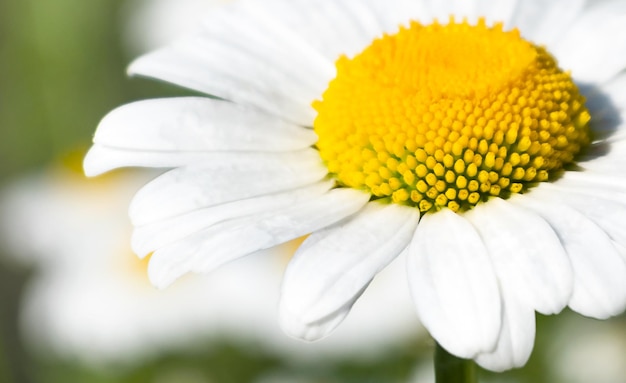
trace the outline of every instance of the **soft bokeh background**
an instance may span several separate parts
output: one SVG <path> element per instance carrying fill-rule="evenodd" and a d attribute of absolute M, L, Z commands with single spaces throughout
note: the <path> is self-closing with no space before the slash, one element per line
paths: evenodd
<path fill-rule="evenodd" d="M 188 94 L 182 90 L 147 80 L 125 78 L 125 67 L 133 57 L 194 28 L 203 12 L 209 12 L 220 0 L 22 0 L 0 2 L 0 195 L 3 199 L 0 251 L 0 382 L 66 383 L 151 382 L 159 383 L 302 382 L 432 382 L 432 343 L 404 304 L 404 290 L 380 288 L 354 309 L 359 311 L 330 340 L 318 345 L 299 344 L 280 333 L 273 308 L 279 284 L 280 271 L 294 246 L 287 246 L 193 282 L 183 296 L 192 301 L 191 308 L 172 307 L 178 314 L 173 327 L 186 322 L 184 335 L 162 323 L 141 318 L 141 313 L 158 318 L 159 294 L 172 295 L 177 293 L 153 291 L 143 284 L 139 295 L 129 286 L 124 305 L 103 304 L 108 299 L 120 302 L 114 294 L 121 284 L 109 283 L 127 278 L 127 268 L 106 267 L 108 257 L 136 262 L 136 278 L 145 277 L 142 266 L 127 249 L 129 231 L 123 209 L 137 184 L 127 178 L 146 179 L 144 173 L 125 173 L 87 181 L 76 170 L 77 159 L 89 146 L 91 136 L 101 117 L 114 107 L 137 99 Z M 497 375 L 481 371 L 482 382 L 565 382 L 626 383 L 626 316 L 598 322 L 567 312 L 555 317 L 539 316 L 536 348 L 526 368 Z M 105 219 L 104 210 L 109 213 L 106 227 L 80 224 Z M 388 304 L 402 307 L 376 309 L 376 295 Z M 138 322 L 135 329 L 111 322 L 119 319 Z M 141 333 L 155 342 L 130 342 Z M 95 335 L 113 331 L 98 343 Z M 124 329 L 129 334 L 116 334 L 115 329 Z M 250 291 L 259 293 L 250 300 Z M 92 232 L 107 232 L 101 237 Z"/>

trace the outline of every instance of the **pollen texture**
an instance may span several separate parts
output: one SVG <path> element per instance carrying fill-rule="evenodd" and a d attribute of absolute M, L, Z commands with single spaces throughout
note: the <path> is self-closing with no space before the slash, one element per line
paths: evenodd
<path fill-rule="evenodd" d="M 353 58 L 341 57 L 336 63 L 337 74 L 319 101 L 312 103 L 318 114 L 313 126 L 319 138 L 317 148 L 329 171 L 341 186 L 367 190 L 376 199 L 386 198 L 396 203 L 417 207 L 424 212 L 447 207 L 455 211 L 466 210 L 492 196 L 506 197 L 524 190 L 537 182 L 549 180 L 590 141 L 588 123 L 590 118 L 580 94 L 569 73 L 562 71 L 547 50 L 522 39 L 517 30 L 503 31 L 502 25 L 487 26 L 482 19 L 475 25 L 451 21 L 446 25 L 436 23 L 426 26 L 413 22 L 392 35 L 384 35 Z"/>

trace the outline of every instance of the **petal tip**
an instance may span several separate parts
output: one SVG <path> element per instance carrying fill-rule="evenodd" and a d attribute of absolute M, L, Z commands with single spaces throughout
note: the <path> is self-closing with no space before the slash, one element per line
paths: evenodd
<path fill-rule="evenodd" d="M 88 177 L 94 177 L 102 174 L 109 170 L 106 166 L 103 166 L 103 162 L 101 156 L 102 154 L 100 150 L 95 144 L 86 154 L 83 160 L 83 168 L 84 174 Z"/>
<path fill-rule="evenodd" d="M 156 288 L 160 290 L 164 290 L 172 284 L 189 270 L 181 270 L 181 267 L 175 267 L 159 258 L 158 250 L 152 256 L 148 264 L 148 277 L 151 284 Z"/>
<path fill-rule="evenodd" d="M 287 311 L 283 307 L 280 314 L 280 325 L 283 331 L 290 337 L 308 342 L 314 342 L 322 339 L 329 335 L 330 333 L 339 323 L 337 323 L 332 326 L 325 326 L 325 323 L 313 322 L 315 323 L 305 323 L 297 318 L 297 316 Z"/>

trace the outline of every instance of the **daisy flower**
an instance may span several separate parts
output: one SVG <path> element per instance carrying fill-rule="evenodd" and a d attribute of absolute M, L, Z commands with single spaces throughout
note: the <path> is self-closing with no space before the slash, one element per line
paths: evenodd
<path fill-rule="evenodd" d="M 275 319 L 275 308 L 279 301 L 280 278 L 294 249 L 294 242 L 262 252 L 222 268 L 209 278 L 191 275 L 165 291 L 154 290 L 146 277 L 146 262 L 132 255 L 129 243 L 131 228 L 125 213 L 132 194 L 155 173 L 120 172 L 95 180 L 87 180 L 83 175 L 64 166 L 53 166 L 43 171 L 14 181 L 0 192 L 0 238 L 13 258 L 2 260 L 32 267 L 34 271 L 27 284 L 20 306 L 21 331 L 28 345 L 36 352 L 46 351 L 58 356 L 81 360 L 95 366 L 107 366 L 111 363 L 133 364 L 164 352 L 171 352 L 214 340 L 225 340 L 276 356 L 289 362 L 324 361 L 340 355 L 345 358 L 374 358 L 409 339 L 419 339 L 424 330 L 415 326 L 408 293 L 402 284 L 404 269 L 401 263 L 390 266 L 373 285 L 373 292 L 355 308 L 355 313 L 337 335 L 311 348 L 283 335 Z M 381 308 L 389 312 L 390 316 L 375 315 Z"/>
<path fill-rule="evenodd" d="M 624 126 L 626 47 L 626 2 L 534 1 L 321 0 L 314 2 L 288 0 L 240 1 L 211 13 L 200 33 L 137 59 L 128 72 L 169 82 L 212 96 L 145 100 L 120 107 L 103 118 L 84 163 L 86 174 L 93 176 L 123 166 L 173 168 L 142 188 L 129 206 L 134 227 L 133 250 L 142 257 L 153 252 L 147 272 L 153 284 L 162 289 L 187 272 L 204 273 L 243 256 L 310 233 L 286 269 L 279 308 L 281 325 L 288 334 L 310 341 L 324 337 L 342 321 L 376 275 L 402 253 L 416 313 L 437 342 L 450 353 L 496 371 L 524 365 L 533 350 L 536 312 L 553 315 L 567 306 L 588 317 L 607 318 L 623 311 L 626 304 L 626 190 Z"/>

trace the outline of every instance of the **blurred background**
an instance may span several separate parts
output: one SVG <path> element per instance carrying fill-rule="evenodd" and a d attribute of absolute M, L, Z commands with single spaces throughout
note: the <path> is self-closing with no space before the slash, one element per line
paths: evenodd
<path fill-rule="evenodd" d="M 343 325 L 328 338 L 314 345 L 290 339 L 279 330 L 276 306 L 282 272 L 298 241 L 235 262 L 208 276 L 188 276 L 165 291 L 154 290 L 147 281 L 144 264 L 129 251 L 130 226 L 125 212 L 134 192 L 157 172 L 125 170 L 86 180 L 79 167 L 98 121 L 114 107 L 137 99 L 185 95 L 187 91 L 144 79 L 126 78 L 125 68 L 134 57 L 196 28 L 202 16 L 227 0 L 25 0 L 0 2 L 0 382 L 64 383 L 155 382 L 209 383 L 390 382 L 432 382 L 432 342 L 413 314 L 401 262 L 397 262 L 376 279 Z M 554 317 L 538 316 L 536 348 L 527 367 L 498 375 L 481 370 L 481 382 L 564 382 L 626 383 L 626 316 L 598 322 L 566 311 Z"/>

